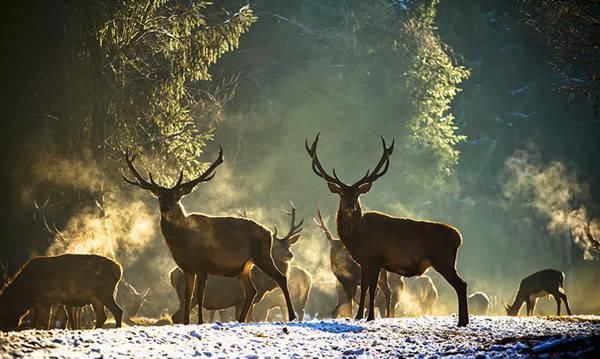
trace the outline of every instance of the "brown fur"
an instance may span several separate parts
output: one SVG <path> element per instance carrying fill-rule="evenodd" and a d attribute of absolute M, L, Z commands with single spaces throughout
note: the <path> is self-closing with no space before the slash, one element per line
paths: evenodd
<path fill-rule="evenodd" d="M 203 309 L 212 310 L 219 310 L 234 306 L 236 309 L 236 316 L 241 315 L 245 302 L 244 298 L 243 283 L 233 278 L 226 278 L 215 276 L 209 276 L 206 285 Z M 301 230 L 299 226 L 294 224 L 295 209 L 291 209 L 293 214 L 289 235 L 281 239 L 275 238 L 273 242 L 271 256 L 277 269 L 287 277 L 289 265 L 294 256 L 291 250 L 291 245 L 295 243 L 300 236 L 294 232 Z M 277 288 L 277 284 L 273 279 L 258 268 L 252 268 L 250 272 L 251 281 L 256 289 L 255 303 L 260 302 L 267 293 Z M 185 286 L 183 271 L 179 268 L 176 268 L 171 271 L 170 276 L 171 283 L 176 290 L 180 303 L 180 308 L 174 313 L 172 318 L 174 323 L 181 323 Z M 192 296 L 192 305 L 197 305 L 197 295 Z M 252 307 L 250 308 L 250 319 L 252 319 L 251 315 Z"/>
<path fill-rule="evenodd" d="M 295 316 L 288 290 L 286 277 L 276 267 L 271 257 L 272 233 L 263 226 L 252 220 L 238 217 L 216 217 L 198 213 L 187 214 L 180 202 L 181 198 L 189 194 L 198 183 L 208 181 L 213 178 L 215 168 L 223 162 L 223 152 L 220 148 L 219 156 L 201 176 L 188 182 L 182 183 L 183 175 L 182 171 L 176 185 L 170 189 L 157 185 L 150 174 L 150 183 L 142 177 L 133 164 L 133 159 L 126 154 L 126 162 L 136 181 L 122 177 L 129 183 L 150 191 L 158 198 L 161 215 L 160 224 L 162 234 L 176 264 L 185 274 L 184 312 L 183 323 L 189 324 L 190 309 L 192 294 L 195 289 L 198 299 L 198 324 L 203 323 L 202 309 L 208 275 L 237 276 L 242 283 L 245 295 L 245 302 L 238 321 L 244 321 L 256 295 L 256 290 L 250 278 L 250 272 L 254 265 L 258 267 L 281 287 L 286 297 L 289 313 L 289 320 L 294 320 Z"/>
<path fill-rule="evenodd" d="M 561 299 L 565 304 L 569 315 L 572 314 L 567 297 L 563 289 L 564 281 L 564 273 L 560 271 L 552 269 L 546 269 L 535 273 L 523 279 L 520 283 L 519 288 L 512 305 L 505 305 L 507 315 L 516 316 L 524 303 L 526 303 L 527 316 L 532 315 L 538 298 L 547 295 L 552 295 L 556 301 L 557 307 L 557 315 L 560 316 Z"/>
<path fill-rule="evenodd" d="M 14 278 L 0 293 L 0 328 L 4 330 L 17 327 L 22 317 L 32 308 L 35 312 L 34 327 L 48 330 L 50 313 L 50 309 L 53 304 L 61 304 L 71 306 L 82 306 L 88 304 L 92 304 L 96 313 L 96 328 L 102 327 L 106 319 L 104 309 L 105 305 L 114 315 L 118 326 L 121 322 L 122 310 L 116 303 L 114 299 L 115 288 L 122 275 L 122 269 L 119 264 L 105 257 L 94 255 L 65 254 L 60 256 L 38 257 L 32 259 L 24 265 Z"/>
<path fill-rule="evenodd" d="M 372 172 L 368 171 L 365 176 L 352 185 L 344 184 L 335 173 L 332 177 L 323 168 L 318 159 L 316 151 L 318 140 L 318 135 L 311 147 L 306 141 L 306 148 L 312 160 L 313 171 L 328 182 L 328 186 L 331 192 L 337 194 L 340 198 L 336 221 L 339 238 L 361 268 L 361 297 L 357 319 L 362 319 L 364 310 L 364 300 L 368 289 L 370 295 L 368 320 L 374 320 L 374 304 L 379 273 L 382 269 L 408 277 L 423 274 L 431 265 L 442 275 L 455 290 L 458 298 L 459 316 L 458 326 L 468 325 L 468 315 L 466 290 L 467 286 L 455 269 L 457 253 L 462 241 L 460 232 L 448 224 L 395 217 L 379 212 L 364 212 L 358 197 L 369 192 L 373 182 L 385 174 L 389 166 L 389 157 L 393 150 L 393 144 L 389 147 L 382 141 L 384 150 L 381 159 Z"/>
<path fill-rule="evenodd" d="M 352 307 L 352 301 L 360 284 L 361 274 L 360 266 L 356 262 L 345 247 L 341 240 L 334 238 L 324 222 L 319 209 L 317 209 L 318 218 L 314 218 L 315 223 L 322 229 L 330 245 L 330 263 L 332 271 L 340 284 L 343 292 L 338 294 L 338 303 L 330 315 L 335 318 L 340 316 L 343 308 Z M 378 281 L 378 286 L 381 290 L 385 299 L 385 303 L 379 309 L 382 316 L 389 317 L 393 317 L 395 305 L 392 307 L 392 289 L 389 284 L 387 278 L 387 273 L 383 270 Z M 402 277 L 396 284 L 403 287 Z M 402 290 L 402 288 L 393 288 L 394 291 Z"/>

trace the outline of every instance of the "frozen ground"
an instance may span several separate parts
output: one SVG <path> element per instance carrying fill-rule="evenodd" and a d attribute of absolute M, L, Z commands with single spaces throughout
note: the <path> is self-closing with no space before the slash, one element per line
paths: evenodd
<path fill-rule="evenodd" d="M 595 352 L 600 350 L 600 317 L 580 317 L 557 320 L 533 318 L 485 317 L 472 317 L 470 326 L 456 329 L 456 317 L 426 317 L 419 318 L 379 319 L 373 322 L 358 321 L 347 319 L 282 323 L 254 323 L 250 324 L 224 323 L 182 326 L 147 327 L 78 331 L 65 331 L 61 330 L 41 331 L 30 330 L 18 332 L 0 333 L 0 357 L 102 357 L 106 358 L 121 357 L 165 358 L 190 357 L 292 357 L 303 358 L 340 357 L 455 356 L 484 357 L 505 356 L 514 357 L 536 355 L 553 357 L 567 354 L 585 357 L 599 357 Z"/>

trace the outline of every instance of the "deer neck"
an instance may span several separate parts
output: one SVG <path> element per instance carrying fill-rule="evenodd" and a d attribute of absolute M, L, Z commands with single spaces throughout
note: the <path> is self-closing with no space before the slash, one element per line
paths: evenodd
<path fill-rule="evenodd" d="M 179 235 L 175 235 L 189 228 L 187 217 L 189 217 L 180 202 L 176 206 L 167 212 L 161 212 L 160 225 L 164 238 L 171 248 L 171 244 L 175 244 L 181 236 Z"/>
<path fill-rule="evenodd" d="M 163 223 L 179 226 L 185 225 L 185 221 L 187 217 L 187 213 L 182 205 L 179 201 L 176 206 L 167 212 L 161 212 L 161 226 Z"/>
<path fill-rule="evenodd" d="M 274 263 L 281 273 L 287 276 L 288 270 L 289 270 L 289 266 L 291 261 L 285 260 L 274 260 Z"/>
<path fill-rule="evenodd" d="M 356 209 L 350 212 L 342 210 L 341 207 L 338 210 L 336 219 L 337 225 L 338 234 L 341 240 L 344 242 L 351 240 L 358 231 L 362 222 L 363 212 L 360 202 L 358 202 Z"/>

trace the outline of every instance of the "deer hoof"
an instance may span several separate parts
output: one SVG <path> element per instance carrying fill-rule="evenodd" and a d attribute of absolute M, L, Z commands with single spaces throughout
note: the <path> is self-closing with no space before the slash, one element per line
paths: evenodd
<path fill-rule="evenodd" d="M 468 319 L 464 320 L 459 320 L 458 325 L 458 327 L 464 327 L 468 325 Z"/>

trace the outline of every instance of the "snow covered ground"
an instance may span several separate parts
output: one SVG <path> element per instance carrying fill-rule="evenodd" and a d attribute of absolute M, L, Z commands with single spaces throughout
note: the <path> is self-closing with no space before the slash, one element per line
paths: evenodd
<path fill-rule="evenodd" d="M 284 323 L 218 323 L 201 325 L 152 327 L 134 327 L 115 329 L 76 331 L 53 330 L 49 331 L 30 330 L 18 332 L 0 333 L 0 357 L 90 357 L 94 358 L 133 357 L 159 357 L 163 358 L 194 357 L 288 357 L 307 358 L 336 357 L 457 356 L 481 357 L 486 356 L 506 356 L 515 357 L 533 355 L 577 354 L 586 357 L 598 356 L 593 352 L 600 350 L 600 317 L 581 317 L 558 320 L 534 318 L 488 317 L 471 317 L 471 324 L 465 328 L 457 328 L 455 317 L 420 317 L 414 318 L 379 319 L 373 322 L 358 321 L 346 319 Z"/>

